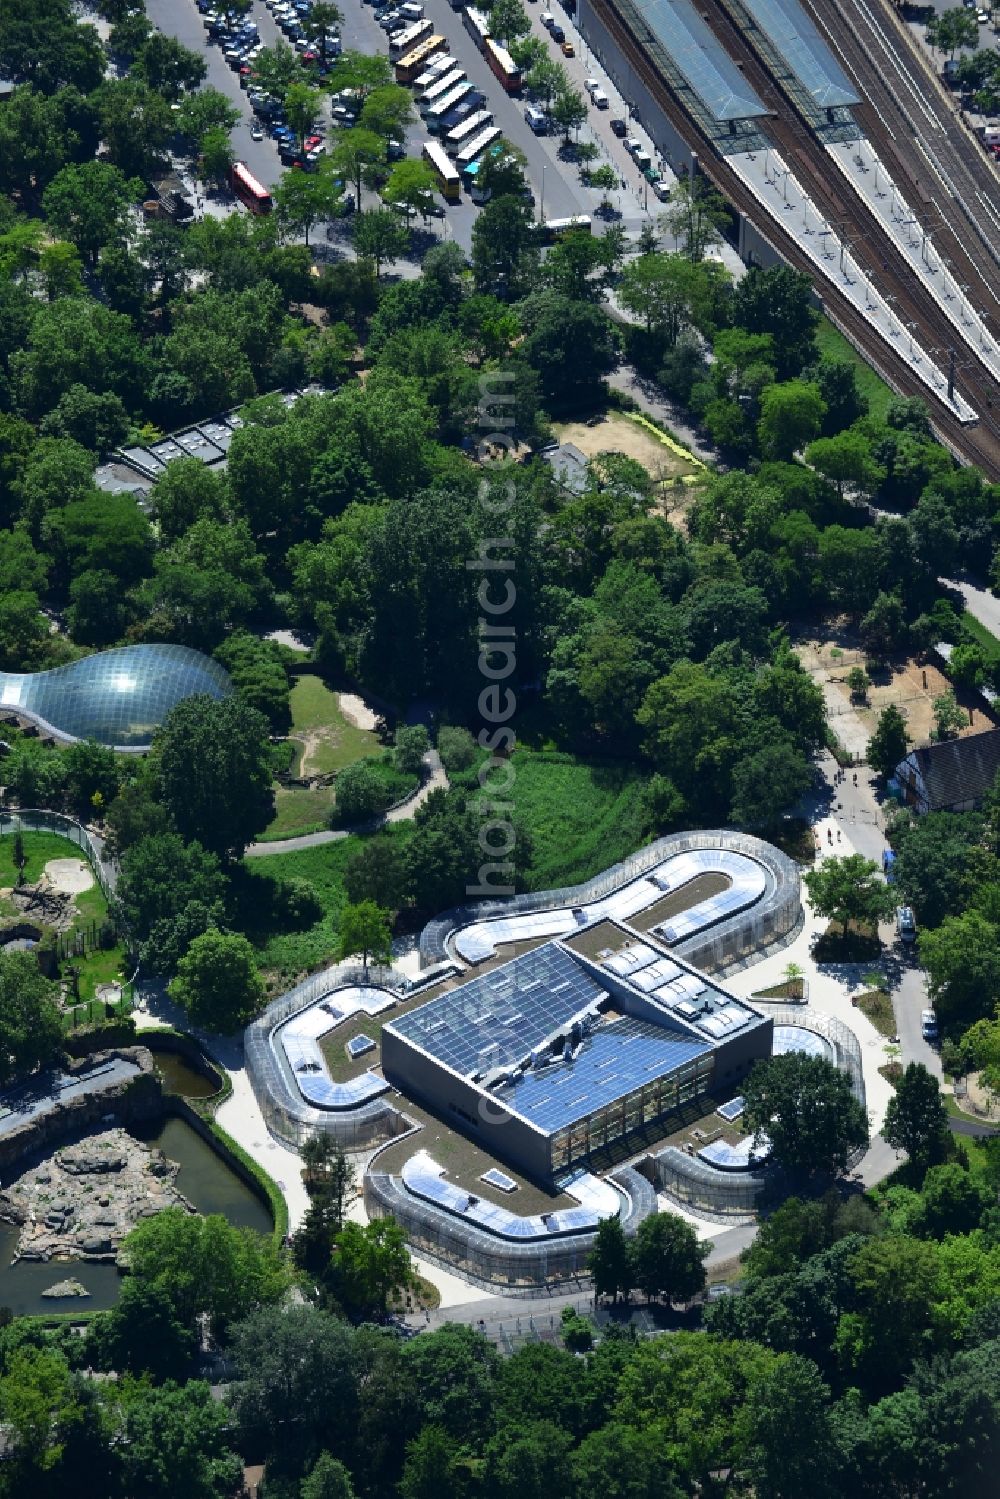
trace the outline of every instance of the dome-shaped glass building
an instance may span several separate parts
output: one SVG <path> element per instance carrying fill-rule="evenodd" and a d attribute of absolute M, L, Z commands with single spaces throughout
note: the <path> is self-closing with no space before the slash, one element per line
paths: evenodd
<path fill-rule="evenodd" d="M 24 718 L 63 741 L 92 739 L 117 750 L 137 752 L 148 749 L 155 731 L 178 701 L 202 693 L 219 700 L 233 691 L 229 675 L 219 663 L 189 647 L 166 644 L 142 644 L 105 651 L 47 671 L 30 674 L 0 673 L 0 708 Z"/>

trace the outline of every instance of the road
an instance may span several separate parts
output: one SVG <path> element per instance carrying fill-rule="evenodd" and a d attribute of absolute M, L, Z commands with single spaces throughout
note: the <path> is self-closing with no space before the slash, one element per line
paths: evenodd
<path fill-rule="evenodd" d="M 1000 637 L 1000 599 L 988 590 L 965 581 L 950 579 L 941 579 L 943 583 L 959 592 L 964 599 L 967 611 L 980 623 L 994 635 Z"/>

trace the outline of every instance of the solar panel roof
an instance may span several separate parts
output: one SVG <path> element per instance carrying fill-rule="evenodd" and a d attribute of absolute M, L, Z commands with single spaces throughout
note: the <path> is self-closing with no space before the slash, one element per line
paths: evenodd
<path fill-rule="evenodd" d="M 606 998 L 606 993 L 573 957 L 554 944 L 547 944 L 444 994 L 390 1023 L 390 1029 L 456 1072 L 467 1077 L 496 1066 L 516 1063 L 574 1018 Z"/>
<path fill-rule="evenodd" d="M 558 1210 L 539 1215 L 521 1216 L 502 1206 L 470 1193 L 458 1185 L 444 1179 L 442 1169 L 426 1151 L 419 1151 L 405 1162 L 401 1170 L 401 1178 L 407 1190 L 451 1214 L 470 1222 L 490 1233 L 510 1240 L 529 1241 L 594 1230 L 602 1217 L 614 1216 L 614 1206 L 602 1210 L 593 1204 Z"/>
<path fill-rule="evenodd" d="M 713 117 L 719 121 L 739 120 L 765 115 L 768 111 L 733 62 L 688 0 L 648 0 L 638 8 L 644 20 Z"/>
<path fill-rule="evenodd" d="M 601 1026 L 583 1040 L 576 1057 L 526 1072 L 514 1083 L 495 1090 L 495 1097 L 509 1109 L 548 1134 L 596 1111 L 711 1050 L 710 1044 L 678 1035 L 633 1018 L 623 1018 Z"/>
<path fill-rule="evenodd" d="M 741 0 L 747 11 L 810 95 L 820 109 L 860 103 L 860 95 L 810 18 L 796 0 Z"/>

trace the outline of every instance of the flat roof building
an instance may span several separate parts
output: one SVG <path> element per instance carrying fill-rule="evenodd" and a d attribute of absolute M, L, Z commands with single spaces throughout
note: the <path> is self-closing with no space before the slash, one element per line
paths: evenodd
<path fill-rule="evenodd" d="M 452 989 L 382 1027 L 382 1066 L 389 1083 L 437 1108 L 485 1148 L 538 1180 L 547 1181 L 706 1091 L 717 1081 L 733 1082 L 771 1050 L 771 1022 L 646 936 L 606 921 L 601 926 L 615 939 L 592 956 L 569 940 L 554 939 Z"/>

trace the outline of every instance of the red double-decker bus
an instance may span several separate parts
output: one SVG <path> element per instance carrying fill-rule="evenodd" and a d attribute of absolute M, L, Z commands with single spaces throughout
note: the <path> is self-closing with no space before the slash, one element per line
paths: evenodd
<path fill-rule="evenodd" d="M 235 161 L 230 169 L 229 182 L 234 193 L 253 214 L 266 214 L 272 210 L 273 205 L 270 193 L 251 173 L 245 162 Z"/>

